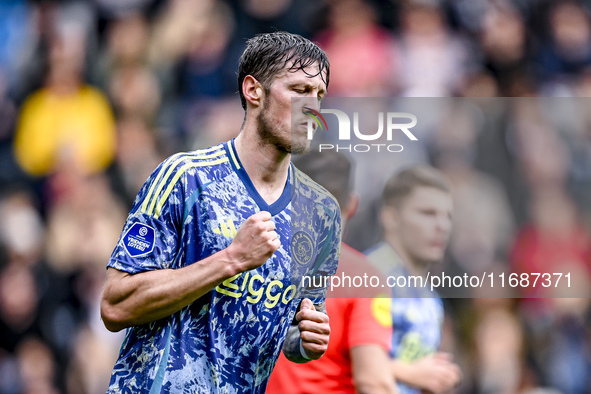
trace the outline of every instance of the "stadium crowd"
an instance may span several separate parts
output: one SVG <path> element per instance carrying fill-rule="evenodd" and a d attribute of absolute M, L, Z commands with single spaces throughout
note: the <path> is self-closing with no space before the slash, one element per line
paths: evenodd
<path fill-rule="evenodd" d="M 452 182 L 455 203 L 454 234 L 442 269 L 461 272 L 550 272 L 567 267 L 582 289 L 591 289 L 591 146 L 591 90 L 591 3 L 586 1 L 530 0 L 126 0 L 112 1 L 2 0 L 0 4 L 0 393 L 104 393 L 124 334 L 107 332 L 99 318 L 99 301 L 106 265 L 136 193 L 156 165 L 172 153 L 208 146 L 234 137 L 240 128 L 244 113 L 237 99 L 236 66 L 246 39 L 260 32 L 286 30 L 315 40 L 327 53 L 331 63 L 329 97 L 463 97 L 420 139 L 415 160 L 428 162 L 445 172 Z M 591 293 L 581 294 L 579 298 L 559 298 L 557 294 L 505 293 L 500 288 L 498 294 L 472 292 L 446 301 L 443 348 L 455 355 L 465 377 L 457 393 L 591 393 Z M 358 162 L 356 183 L 361 200 L 359 221 L 372 222 L 383 179 L 368 169 L 376 162 Z M 367 250 L 380 237 L 352 224 L 344 240 L 358 250 Z M 545 109 L 538 97 L 557 97 L 552 110 Z M 505 109 L 497 111 L 482 98 L 511 97 L 492 101 Z M 486 109 L 474 116 L 474 106 L 483 105 Z M 403 162 L 388 166 L 395 171 Z"/>

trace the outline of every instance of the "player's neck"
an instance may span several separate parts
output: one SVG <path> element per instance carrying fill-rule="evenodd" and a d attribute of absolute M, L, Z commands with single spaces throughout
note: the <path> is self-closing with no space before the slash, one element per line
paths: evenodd
<path fill-rule="evenodd" d="M 244 129 L 235 140 L 235 148 L 242 164 L 258 192 L 265 201 L 270 204 L 276 201 L 281 195 L 285 187 L 289 170 L 290 154 L 279 151 L 276 147 L 255 137 L 255 133 L 245 133 Z"/>

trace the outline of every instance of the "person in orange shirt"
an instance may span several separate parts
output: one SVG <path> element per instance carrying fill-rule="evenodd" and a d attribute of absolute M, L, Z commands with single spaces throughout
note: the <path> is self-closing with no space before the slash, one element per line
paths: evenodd
<path fill-rule="evenodd" d="M 282 353 L 269 380 L 267 388 L 268 394 L 343 393 L 395 393 L 396 389 L 389 367 L 389 352 L 391 347 L 392 329 L 392 321 L 389 296 L 382 288 L 360 287 L 350 287 L 348 283 L 343 286 L 336 287 L 336 280 L 334 289 L 329 289 L 326 299 L 326 311 L 330 319 L 331 331 L 328 349 L 322 358 L 305 364 L 296 364 L 288 361 Z M 348 158 L 339 152 L 311 152 L 295 165 L 334 195 L 341 206 L 342 214 L 342 228 L 345 228 L 346 220 L 352 217 L 356 211 L 358 200 L 352 193 L 351 176 L 351 164 Z M 362 278 L 375 276 L 380 277 L 379 271 L 373 268 L 364 255 L 343 243 L 336 277 Z"/>

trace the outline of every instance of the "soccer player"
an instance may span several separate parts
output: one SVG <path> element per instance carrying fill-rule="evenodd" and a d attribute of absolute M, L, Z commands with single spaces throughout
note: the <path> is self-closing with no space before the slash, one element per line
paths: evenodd
<path fill-rule="evenodd" d="M 380 219 L 383 230 L 383 241 L 370 251 L 369 257 L 373 264 L 384 273 L 394 277 L 414 275 L 425 276 L 431 264 L 442 259 L 448 242 L 452 226 L 451 218 L 453 207 L 448 181 L 440 171 L 425 165 L 417 165 L 401 171 L 388 180 L 383 191 Z M 402 394 L 419 393 L 423 390 L 435 393 L 445 392 L 457 385 L 461 378 L 460 370 L 447 353 L 438 352 L 443 318 L 443 303 L 437 295 L 423 289 L 393 287 L 392 307 L 393 323 L 393 334 L 391 370 Z"/>
<path fill-rule="evenodd" d="M 289 361 L 281 355 L 270 378 L 267 394 L 366 393 L 395 393 L 396 389 L 389 367 L 389 354 L 391 346 L 392 328 L 389 293 L 384 293 L 382 288 L 357 288 L 343 282 L 342 286 L 328 291 L 326 302 L 326 310 L 330 317 L 331 331 L 331 339 L 326 354 L 320 359 L 308 364 L 294 364 Z M 304 156 L 295 165 L 334 195 L 342 208 L 342 227 L 344 231 L 347 220 L 354 215 L 358 204 L 358 197 L 352 193 L 351 162 L 344 154 L 332 151 L 322 152 L 315 151 Z M 379 277 L 380 273 L 371 265 L 365 256 L 343 243 L 336 277 Z"/>
<path fill-rule="evenodd" d="M 291 112 L 291 97 L 304 98 L 308 106 L 317 105 L 326 92 L 330 67 L 325 52 L 306 39 L 286 32 L 258 35 L 249 41 L 240 61 L 238 79 L 245 120 L 237 138 L 210 148 L 171 156 L 156 169 L 139 192 L 109 263 L 101 304 L 101 314 L 107 328 L 113 331 L 128 328 L 109 386 L 108 393 L 262 393 L 281 349 L 291 361 L 302 362 L 320 358 L 327 348 L 330 328 L 322 306 L 325 289 L 316 292 L 313 299 L 305 298 L 291 280 L 293 251 L 297 249 L 301 263 L 315 262 L 316 272 L 331 274 L 336 270 L 340 240 L 340 213 L 335 198 L 292 166 L 289 155 L 309 149 L 306 108 Z M 295 214 L 304 229 L 291 237 L 291 221 Z M 290 119 L 298 126 L 292 130 Z"/>

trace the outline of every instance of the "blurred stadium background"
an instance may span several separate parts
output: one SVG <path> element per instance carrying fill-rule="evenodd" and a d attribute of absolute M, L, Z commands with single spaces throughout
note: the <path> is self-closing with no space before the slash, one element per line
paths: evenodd
<path fill-rule="evenodd" d="M 456 201 L 456 229 L 445 265 L 475 272 L 486 269 L 539 271 L 566 264 L 588 285 L 591 269 L 591 106 L 585 98 L 591 96 L 591 2 L 547 0 L 372 0 L 90 0 L 84 1 L 0 0 L 0 394 L 33 393 L 103 394 L 124 333 L 110 334 L 100 322 L 98 304 L 107 262 L 134 197 L 142 183 L 161 160 L 174 152 L 202 147 L 232 138 L 239 129 L 243 114 L 237 95 L 236 67 L 246 39 L 261 31 L 286 30 L 317 40 L 328 53 L 331 63 L 330 96 L 473 97 L 568 97 L 582 106 L 556 124 L 547 121 L 545 112 L 531 100 L 519 101 L 506 116 L 490 117 L 477 125 L 449 120 L 420 140 L 424 158 L 445 171 L 453 181 Z M 465 374 L 457 393 L 591 393 L 591 311 L 589 298 L 571 299 L 479 298 L 477 292 L 463 299 L 446 300 L 448 314 L 444 330 L 444 349 L 454 353 Z M 375 240 L 348 233 L 348 242 L 363 250 Z M 370 189 L 357 183 L 367 211 L 372 211 Z"/>

